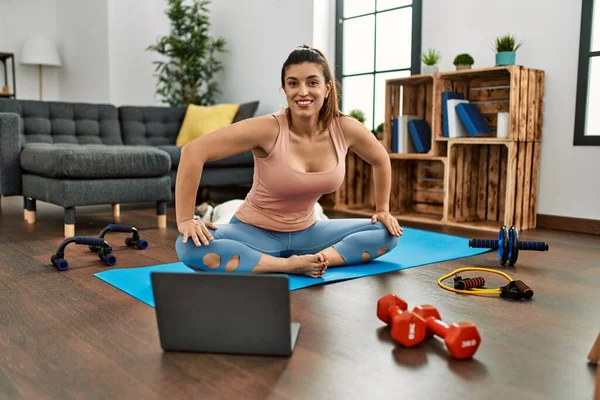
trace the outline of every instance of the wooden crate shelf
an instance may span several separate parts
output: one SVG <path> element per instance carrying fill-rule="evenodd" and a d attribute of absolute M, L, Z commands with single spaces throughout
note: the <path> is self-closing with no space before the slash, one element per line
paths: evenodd
<path fill-rule="evenodd" d="M 392 134 L 391 121 L 396 118 L 403 115 L 410 115 L 426 121 L 430 127 L 434 125 L 434 77 L 431 75 L 415 75 L 408 77 L 391 79 L 386 81 L 386 104 L 383 138 L 382 143 L 390 153 L 392 149 Z M 438 155 L 432 145 L 432 149 L 426 155 Z M 420 153 L 411 153 L 414 154 L 422 154 Z"/>
<path fill-rule="evenodd" d="M 390 200 L 390 212 L 399 219 L 420 222 L 430 222 L 442 223 L 444 216 L 444 192 L 446 169 L 446 159 L 442 157 L 407 155 L 407 158 L 392 158 L 392 182 Z M 375 211 L 375 196 L 372 181 L 372 167 L 354 154 L 350 153 L 347 157 L 346 164 L 347 168 L 345 181 L 341 188 L 336 193 L 335 210 L 371 217 Z"/>
<path fill-rule="evenodd" d="M 449 91 L 462 93 L 469 102 L 475 104 L 484 117 L 493 134 L 491 138 L 496 135 L 497 117 L 498 112 L 508 112 L 510 120 L 508 138 L 513 141 L 541 141 L 541 135 L 544 85 L 545 71 L 519 66 L 506 66 L 500 67 L 443 72 L 436 75 L 434 88 L 435 110 L 434 124 L 432 129 L 435 140 L 449 140 L 442 135 L 442 92 Z"/>
<path fill-rule="evenodd" d="M 536 228 L 545 76 L 544 71 L 520 66 L 506 66 L 436 73 L 432 75 L 418 75 L 387 80 L 386 87 L 384 134 L 381 142 L 388 151 L 392 167 L 392 182 L 389 211 L 400 220 L 455 226 L 497 232 L 501 225 L 514 225 L 521 230 Z M 509 134 L 507 138 L 487 137 L 446 138 L 442 136 L 442 114 L 441 95 L 442 91 L 457 91 L 463 93 L 466 99 L 476 104 L 494 131 L 498 112 L 509 112 Z M 335 194 L 334 209 L 362 216 L 371 216 L 375 211 L 375 199 L 371 166 L 351 152 L 347 157 L 347 172 L 345 182 Z M 431 129 L 431 150 L 426 153 L 391 153 L 391 121 L 401 115 L 413 115 L 428 122 Z"/>

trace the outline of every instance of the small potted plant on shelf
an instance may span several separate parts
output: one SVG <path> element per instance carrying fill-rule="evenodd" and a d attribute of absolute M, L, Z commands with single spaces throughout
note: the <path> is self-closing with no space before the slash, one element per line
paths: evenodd
<path fill-rule="evenodd" d="M 379 140 L 383 139 L 383 137 L 384 123 L 380 123 L 375 130 L 372 131 L 372 132 L 376 137 Z"/>
<path fill-rule="evenodd" d="M 424 65 L 422 72 L 425 74 L 430 74 L 437 73 L 439 69 L 437 65 L 441 58 L 440 52 L 434 49 L 429 49 L 427 53 L 422 53 L 421 59 Z"/>
<path fill-rule="evenodd" d="M 363 124 L 365 123 L 366 119 L 365 115 L 363 111 L 359 109 L 354 109 L 350 111 L 348 115 L 354 118 Z"/>
<path fill-rule="evenodd" d="M 515 65 L 516 53 L 518 49 L 523 43 L 522 41 L 517 44 L 516 38 L 512 35 L 507 33 L 507 34 L 497 37 L 494 43 L 494 47 L 496 52 L 496 66 L 509 65 Z"/>
<path fill-rule="evenodd" d="M 456 56 L 453 62 L 457 70 L 471 69 L 473 64 L 474 64 L 474 60 L 472 56 L 470 54 L 466 53 L 461 53 Z"/>

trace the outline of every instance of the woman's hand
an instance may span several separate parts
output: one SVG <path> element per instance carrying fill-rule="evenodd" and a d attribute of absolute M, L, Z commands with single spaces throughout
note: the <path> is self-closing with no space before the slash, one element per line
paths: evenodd
<path fill-rule="evenodd" d="M 196 246 L 200 246 L 202 242 L 203 246 L 208 246 L 210 241 L 215 240 L 208 229 L 217 230 L 217 226 L 210 222 L 205 223 L 199 220 L 193 219 L 189 219 L 178 223 L 178 228 L 179 232 L 183 235 L 182 243 L 186 243 L 189 236 Z"/>
<path fill-rule="evenodd" d="M 403 235 L 403 230 L 398 221 L 398 220 L 387 211 L 380 211 L 373 215 L 371 219 L 371 223 L 375 223 L 380 220 L 387 228 L 391 234 L 398 237 Z"/>

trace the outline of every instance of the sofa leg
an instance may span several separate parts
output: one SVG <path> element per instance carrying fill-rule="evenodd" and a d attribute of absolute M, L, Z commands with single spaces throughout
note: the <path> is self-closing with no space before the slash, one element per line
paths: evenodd
<path fill-rule="evenodd" d="M 167 202 L 157 202 L 156 211 L 157 209 L 157 222 L 158 228 L 166 228 L 167 226 L 167 221 L 166 217 L 167 211 Z"/>
<path fill-rule="evenodd" d="M 112 213 L 114 218 L 119 218 L 120 216 L 120 204 L 117 203 L 112 205 Z"/>
<path fill-rule="evenodd" d="M 26 217 L 28 216 L 27 207 L 27 199 L 24 195 L 23 200 L 24 217 L 25 220 L 29 219 Z"/>
<path fill-rule="evenodd" d="M 75 236 L 75 220 L 76 218 L 75 207 L 64 207 L 64 237 L 71 237 Z"/>
<path fill-rule="evenodd" d="M 35 224 L 36 220 L 36 200 L 28 197 L 26 199 L 25 197 L 26 211 L 26 219 L 29 224 Z"/>

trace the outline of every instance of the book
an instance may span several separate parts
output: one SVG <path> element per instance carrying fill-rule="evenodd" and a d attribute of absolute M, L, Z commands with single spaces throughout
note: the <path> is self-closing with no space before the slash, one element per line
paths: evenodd
<path fill-rule="evenodd" d="M 461 137 L 465 137 L 469 136 L 469 135 L 464 125 L 460 120 L 458 115 L 456 111 L 456 105 L 463 103 L 468 103 L 468 100 L 458 99 L 447 99 L 448 113 L 448 137 L 451 138 Z"/>
<path fill-rule="evenodd" d="M 455 109 L 460 119 L 470 136 L 486 136 L 491 135 L 491 131 L 485 120 L 475 104 L 471 103 L 463 103 L 456 105 Z"/>
<path fill-rule="evenodd" d="M 415 119 L 408 121 L 408 127 L 410 134 L 417 153 L 426 153 L 430 151 L 431 145 L 431 133 L 429 125 L 426 120 L 420 119 Z"/>
<path fill-rule="evenodd" d="M 410 137 L 408 126 L 408 121 L 419 118 L 417 116 L 411 115 L 402 115 L 397 118 L 392 119 L 392 125 L 391 123 L 392 132 L 391 130 L 392 138 L 392 153 L 414 153 L 415 151 L 414 145 Z"/>
<path fill-rule="evenodd" d="M 442 92 L 442 133 L 444 137 L 449 137 L 448 115 L 448 106 L 447 101 L 453 99 L 465 99 L 464 94 L 459 92 L 445 91 L 447 92 Z"/>

